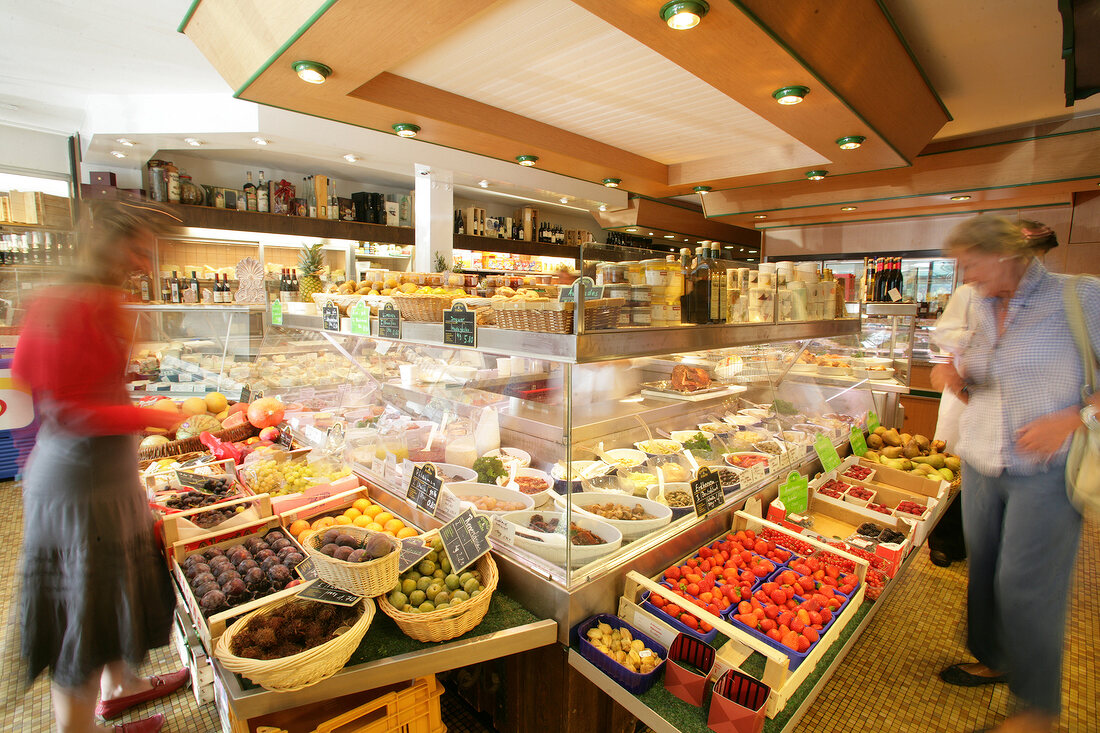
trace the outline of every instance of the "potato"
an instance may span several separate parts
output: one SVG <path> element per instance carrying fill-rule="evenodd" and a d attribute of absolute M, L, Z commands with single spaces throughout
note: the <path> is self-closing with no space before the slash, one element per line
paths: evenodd
<path fill-rule="evenodd" d="M 632 650 L 640 652 L 645 649 L 644 643 L 640 640 L 635 639 L 631 642 L 631 646 Z"/>
<path fill-rule="evenodd" d="M 632 635 L 629 629 L 624 628 L 619 630 L 621 638 L 626 642 L 632 642 Z"/>
<path fill-rule="evenodd" d="M 593 627 L 587 631 L 586 636 L 591 640 L 598 640 L 602 635 L 598 628 Z"/>

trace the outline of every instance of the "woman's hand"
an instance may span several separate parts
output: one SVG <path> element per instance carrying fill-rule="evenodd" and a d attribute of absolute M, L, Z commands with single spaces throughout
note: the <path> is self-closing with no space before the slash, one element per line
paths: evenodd
<path fill-rule="evenodd" d="M 968 402 L 969 396 L 964 390 L 966 383 L 956 369 L 953 363 L 942 363 L 933 367 L 930 376 L 930 380 L 934 388 L 944 391 L 950 391 L 964 403 Z"/>
<path fill-rule="evenodd" d="M 1016 436 L 1016 446 L 1021 452 L 1044 459 L 1047 459 L 1059 450 L 1069 436 L 1082 424 L 1078 408 L 1073 407 L 1044 416 L 1032 421 L 1018 430 Z"/>

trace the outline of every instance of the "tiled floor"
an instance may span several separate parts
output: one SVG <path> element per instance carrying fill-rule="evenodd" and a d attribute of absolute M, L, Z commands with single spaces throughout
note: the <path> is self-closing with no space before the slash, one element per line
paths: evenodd
<path fill-rule="evenodd" d="M 997 723 L 1008 712 L 1011 701 L 1004 685 L 970 689 L 945 686 L 935 675 L 940 668 L 967 657 L 964 642 L 966 564 L 957 563 L 948 569 L 932 566 L 924 549 L 875 618 L 797 727 L 796 732 L 893 733 L 959 732 Z M 1100 596 L 1096 592 L 1100 554 L 1100 523 L 1087 523 L 1081 544 L 1067 643 L 1064 677 L 1064 710 L 1059 730 L 1072 733 L 1100 730 L 1100 681 L 1097 661 L 1100 657 Z M 14 624 L 16 620 L 14 576 L 22 531 L 22 504 L 17 484 L 0 483 L 0 579 L 0 619 L 5 623 L 0 633 L 0 732 L 45 733 L 50 730 L 49 686 L 44 676 L 24 694 L 21 686 Z M 213 705 L 197 706 L 190 689 L 146 706 L 116 721 L 123 722 L 161 712 L 168 720 L 164 730 L 170 733 L 213 733 L 220 729 Z M 450 731 L 485 731 L 480 722 L 466 710 L 450 709 L 444 696 L 444 717 Z M 179 668 L 173 647 L 155 650 L 142 672 L 149 675 Z"/>

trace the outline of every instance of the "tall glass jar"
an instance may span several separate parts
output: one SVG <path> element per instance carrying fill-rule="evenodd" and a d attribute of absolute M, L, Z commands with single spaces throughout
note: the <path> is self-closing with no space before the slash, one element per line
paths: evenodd
<path fill-rule="evenodd" d="M 167 174 L 167 194 L 169 202 L 176 203 L 180 203 L 180 186 L 179 169 L 170 161 L 166 163 L 165 169 Z"/>
<path fill-rule="evenodd" d="M 201 187 L 193 182 L 191 176 L 181 172 L 179 176 L 180 182 L 180 203 L 191 205 L 203 205 L 205 202 L 205 195 Z"/>
<path fill-rule="evenodd" d="M 147 189 L 150 199 L 157 202 L 166 202 L 168 198 L 167 162 L 157 159 L 150 159 L 147 163 Z"/>

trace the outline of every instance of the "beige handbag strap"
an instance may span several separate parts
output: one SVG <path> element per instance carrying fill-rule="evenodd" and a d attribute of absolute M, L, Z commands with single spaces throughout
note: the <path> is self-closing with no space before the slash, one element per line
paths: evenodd
<path fill-rule="evenodd" d="M 1077 293 L 1077 284 L 1087 278 L 1082 275 L 1077 275 L 1065 280 L 1063 292 L 1066 316 L 1075 341 L 1082 358 L 1085 378 L 1085 385 L 1081 388 L 1083 401 L 1096 392 L 1096 379 L 1097 363 L 1094 350 L 1091 344 L 1080 299 Z"/>

